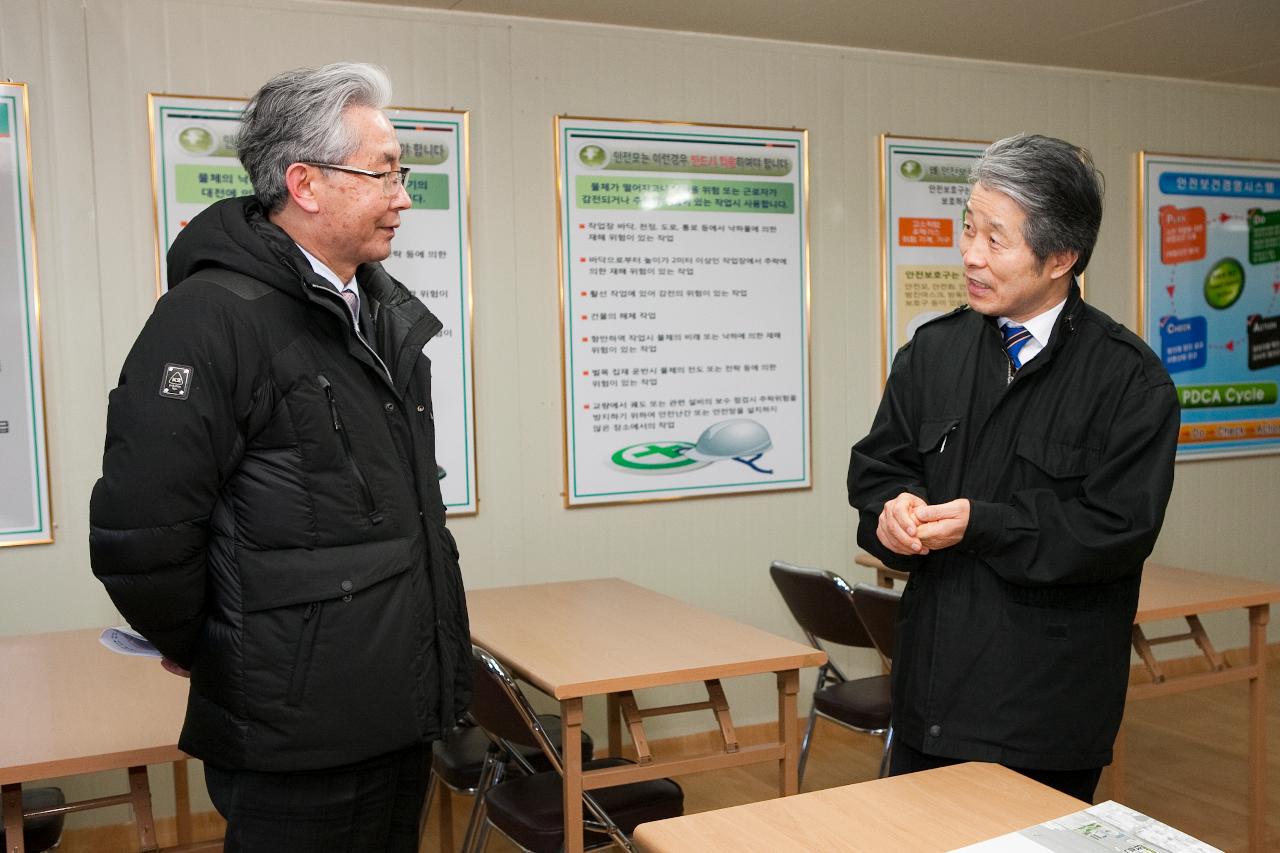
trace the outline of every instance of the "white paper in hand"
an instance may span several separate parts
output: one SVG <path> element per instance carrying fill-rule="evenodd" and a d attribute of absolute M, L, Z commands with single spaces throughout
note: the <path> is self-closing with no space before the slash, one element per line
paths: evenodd
<path fill-rule="evenodd" d="M 152 644 L 141 635 L 127 626 L 105 628 L 100 636 L 101 643 L 109 649 L 120 654 L 155 658 L 159 659 L 163 656 Z"/>

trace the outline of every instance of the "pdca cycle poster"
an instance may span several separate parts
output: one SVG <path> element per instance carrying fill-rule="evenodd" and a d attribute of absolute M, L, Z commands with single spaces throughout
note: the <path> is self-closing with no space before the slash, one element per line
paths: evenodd
<path fill-rule="evenodd" d="M 807 134 L 805 130 L 563 117 L 555 123 L 561 304 L 566 503 L 567 507 L 806 488 L 811 485 L 807 223 Z"/>
<path fill-rule="evenodd" d="M 0 83 L 0 485 L 0 547 L 53 542 L 53 534 L 44 406 L 34 210 L 28 124 L 27 88 L 25 83 Z"/>
<path fill-rule="evenodd" d="M 881 192 L 882 350 L 882 380 L 886 378 L 895 353 L 910 340 L 919 326 L 953 310 L 968 300 L 958 241 L 970 188 L 968 178 L 971 167 L 989 144 L 984 142 L 903 137 L 886 134 L 881 136 L 880 161 Z"/>
<path fill-rule="evenodd" d="M 405 185 L 413 206 L 401 212 L 401 224 L 383 267 L 425 303 L 445 326 L 423 349 L 432 362 L 432 392 L 440 482 L 445 507 L 454 516 L 478 511 L 473 384 L 471 262 L 469 223 L 469 137 L 467 112 L 395 108 L 387 110 L 401 145 L 401 164 L 411 169 Z M 149 98 L 156 235 L 157 292 L 167 291 L 164 257 L 179 232 L 198 213 L 217 200 L 252 194 L 253 188 L 235 153 L 234 141 L 245 102 L 239 99 L 153 94 Z"/>
<path fill-rule="evenodd" d="M 1155 154 L 1140 153 L 1143 334 L 1174 380 L 1182 412 L 1178 459 L 1280 452 L 1280 163 Z"/>

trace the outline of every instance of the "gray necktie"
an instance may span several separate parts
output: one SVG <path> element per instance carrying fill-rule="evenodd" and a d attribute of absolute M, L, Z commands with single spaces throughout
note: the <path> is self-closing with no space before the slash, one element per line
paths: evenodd
<path fill-rule="evenodd" d="M 346 303 L 350 311 L 354 325 L 358 330 L 359 322 L 359 296 L 356 291 L 349 289 L 338 291 Z"/>

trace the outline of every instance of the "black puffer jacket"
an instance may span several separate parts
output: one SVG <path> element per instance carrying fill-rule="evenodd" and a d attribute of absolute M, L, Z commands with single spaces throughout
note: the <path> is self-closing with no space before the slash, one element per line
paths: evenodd
<path fill-rule="evenodd" d="M 181 749 L 219 767 L 278 771 L 333 767 L 438 737 L 469 703 L 469 634 L 456 546 L 446 527 L 435 462 L 429 362 L 421 348 L 442 326 L 435 316 L 376 263 L 358 270 L 369 345 L 355 337 L 340 296 L 314 272 L 291 239 L 268 221 L 254 198 L 245 198 L 216 203 L 187 225 L 169 253 L 169 281 L 180 283 L 160 300 L 127 359 L 110 401 L 103 475 L 92 492 L 90 544 L 93 569 L 126 619 L 192 675 Z"/>

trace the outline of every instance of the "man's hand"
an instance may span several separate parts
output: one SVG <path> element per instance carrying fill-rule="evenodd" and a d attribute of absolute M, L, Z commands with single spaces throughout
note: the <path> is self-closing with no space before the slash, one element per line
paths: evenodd
<path fill-rule="evenodd" d="M 926 503 L 920 496 L 905 492 L 893 499 L 884 503 L 877 527 L 877 537 L 884 546 L 894 553 L 904 555 L 923 555 L 928 553 L 928 548 L 917 535 L 917 511 L 926 507 Z"/>
<path fill-rule="evenodd" d="M 966 532 L 969 519 L 970 505 L 968 498 L 960 498 L 944 504 L 922 506 L 915 510 L 914 516 L 917 523 L 914 533 L 924 550 L 916 553 L 950 547 L 960 542 Z"/>
<path fill-rule="evenodd" d="M 168 658 L 161 658 L 161 666 L 167 671 L 175 675 L 185 678 L 190 678 L 190 672 Z"/>

